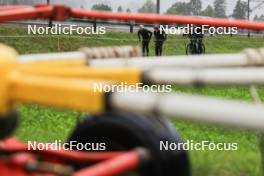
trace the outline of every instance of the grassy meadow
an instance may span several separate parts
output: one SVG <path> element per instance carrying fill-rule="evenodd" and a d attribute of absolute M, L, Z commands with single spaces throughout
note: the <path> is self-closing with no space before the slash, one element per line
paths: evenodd
<path fill-rule="evenodd" d="M 190 155 L 192 166 L 194 176 L 256 176 L 261 174 L 261 160 L 259 147 L 260 143 L 260 135 L 256 132 L 226 129 L 221 127 L 211 126 L 202 124 L 179 121 L 173 121 L 175 127 L 184 140 L 192 140 L 195 142 L 206 140 L 213 142 L 237 142 L 239 149 L 236 151 L 190 151 Z M 28 35 L 25 29 L 17 27 L 0 26 L 0 42 L 14 47 L 20 54 L 53 52 L 74 51 L 83 46 L 90 47 L 120 45 L 138 45 L 137 37 L 136 33 L 117 33 L 109 32 L 104 35 L 76 36 L 40 36 Z M 51 142 L 55 140 L 65 140 L 77 122 L 78 112 L 57 110 L 50 108 L 46 108 L 33 105 L 19 105 L 19 111 L 21 114 L 20 125 L 14 134 L 23 141 L 34 140 L 40 142 Z M 264 47 L 264 38 L 251 38 L 235 36 L 219 36 L 209 37 L 205 38 L 206 53 L 236 53 L 241 51 L 245 48 L 252 47 L 250 48 Z M 252 101 L 248 88 L 239 88 L 235 87 L 229 88 L 225 88 L 209 87 L 196 89 L 194 88 L 179 88 L 175 87 L 174 90 L 180 92 L 232 99 L 248 101 Z M 167 41 L 164 46 L 164 55 L 181 55 L 185 54 L 185 44 L 189 41 L 181 36 L 169 36 Z M 258 88 L 260 96 L 264 101 L 264 88 Z M 154 56 L 154 42 L 151 42 L 151 50 L 150 54 Z"/>

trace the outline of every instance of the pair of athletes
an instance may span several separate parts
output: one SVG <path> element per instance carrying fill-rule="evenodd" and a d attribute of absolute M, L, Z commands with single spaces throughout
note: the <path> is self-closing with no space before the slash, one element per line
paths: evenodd
<path fill-rule="evenodd" d="M 191 52 L 191 54 L 202 54 L 204 52 L 202 48 L 204 36 L 202 28 L 203 27 L 197 26 L 190 28 L 189 34 L 187 36 L 189 37 L 190 41 L 190 46 L 192 47 Z M 185 36 L 184 34 L 183 36 Z"/>
<path fill-rule="evenodd" d="M 142 25 L 139 26 L 138 37 L 140 42 L 142 42 L 142 51 L 144 56 L 149 56 L 149 44 L 152 37 L 152 32 L 147 29 Z M 154 32 L 153 32 L 155 39 L 154 38 L 155 46 L 155 54 L 156 56 L 160 56 L 162 55 L 163 45 L 167 38 L 167 35 L 163 29 L 162 31 L 160 27 L 156 25 L 154 28 Z M 188 37 L 189 37 L 191 45 L 194 46 L 198 45 L 198 50 L 201 51 L 204 35 L 202 31 L 201 27 L 196 26 L 196 27 L 190 29 Z M 192 54 L 201 54 L 200 52 L 196 52 Z"/>
<path fill-rule="evenodd" d="M 149 44 L 152 37 L 152 32 L 147 29 L 142 25 L 139 26 L 138 37 L 140 42 L 142 42 L 142 51 L 144 56 L 149 56 Z M 154 30 L 153 34 L 155 39 L 154 38 L 155 46 L 155 54 L 156 56 L 160 56 L 162 55 L 162 51 L 163 45 L 167 38 L 167 36 L 164 30 L 160 30 L 159 26 L 156 25 L 154 28 Z"/>

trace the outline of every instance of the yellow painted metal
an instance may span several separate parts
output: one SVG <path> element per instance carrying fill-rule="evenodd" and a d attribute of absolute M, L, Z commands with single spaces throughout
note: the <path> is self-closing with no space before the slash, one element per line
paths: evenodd
<path fill-rule="evenodd" d="M 29 64 L 17 64 L 16 59 L 17 55 L 16 51 L 4 45 L 0 45 L 0 116 L 3 116 L 13 110 L 13 105 L 18 102 L 24 103 L 34 103 L 47 106 L 71 109 L 93 113 L 102 113 L 105 109 L 105 92 L 100 92 L 95 90 L 95 85 L 100 85 L 102 86 L 107 85 L 120 84 L 121 82 L 129 84 L 135 84 L 141 81 L 141 72 L 139 69 L 127 68 L 113 68 L 109 69 L 101 68 L 90 68 L 83 62 L 78 60 L 74 61 L 62 61 L 40 62 L 33 62 Z"/>
<path fill-rule="evenodd" d="M 132 68 L 108 68 L 110 69 L 102 68 L 90 68 L 86 66 L 72 67 L 55 67 L 43 66 L 33 67 L 30 65 L 26 66 L 20 66 L 19 70 L 23 72 L 24 73 L 29 73 L 27 74 L 46 76 L 57 77 L 72 78 L 93 79 L 108 80 L 118 82 L 125 82 L 128 84 L 135 84 L 141 82 L 141 73 L 142 73 L 140 69 Z"/>
<path fill-rule="evenodd" d="M 73 59 L 71 60 L 60 60 L 54 61 L 56 60 L 52 61 L 42 61 L 30 62 L 25 64 L 21 64 L 21 65 L 33 67 L 43 66 L 52 67 L 71 67 L 80 66 L 84 66 L 86 65 L 86 61 L 85 59 L 81 59 L 77 60 Z"/>
<path fill-rule="evenodd" d="M 87 80 L 77 79 L 57 78 L 42 76 L 35 76 L 26 74 L 22 74 L 18 72 L 14 72 L 11 78 L 11 82 L 12 86 L 10 88 L 11 96 L 10 96 L 13 101 L 27 103 L 34 103 L 46 106 L 56 107 L 61 108 L 72 109 L 86 112 L 97 113 L 103 112 L 105 107 L 105 93 L 103 92 L 95 91 L 94 84 L 100 84 L 104 85 L 108 84 L 112 84 L 115 82 L 109 82 L 97 80 Z"/>
<path fill-rule="evenodd" d="M 15 67 L 16 63 L 16 58 L 17 54 L 15 50 L 9 47 L 2 44 L 0 44 L 0 117 L 3 117 L 12 110 L 12 105 L 9 98 L 10 94 L 9 87 L 9 76 L 12 71 Z"/>

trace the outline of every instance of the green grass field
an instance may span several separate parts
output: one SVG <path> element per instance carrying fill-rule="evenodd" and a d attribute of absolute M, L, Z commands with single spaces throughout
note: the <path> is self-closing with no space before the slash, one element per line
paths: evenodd
<path fill-rule="evenodd" d="M 236 151 L 191 151 L 190 155 L 192 166 L 194 176 L 256 176 L 261 174 L 261 162 L 259 146 L 260 144 L 260 138 L 258 133 L 239 130 L 232 130 L 218 127 L 179 121 L 174 121 L 175 126 L 184 140 L 192 140 L 195 142 L 206 140 L 213 142 L 237 142 L 239 149 Z M 89 47 L 100 46 L 123 45 L 138 45 L 136 34 L 124 33 L 108 33 L 104 35 L 80 36 L 28 36 L 25 29 L 3 26 L 0 27 L 0 42 L 11 46 L 17 49 L 20 54 L 31 53 L 39 53 L 65 51 L 72 51 L 84 46 Z M 51 142 L 55 140 L 65 140 L 70 132 L 74 127 L 77 121 L 75 116 L 79 116 L 77 112 L 72 112 L 40 107 L 35 105 L 20 105 L 19 110 L 22 115 L 20 125 L 14 135 L 18 137 L 23 141 Z M 256 48 L 259 47 L 264 47 L 264 38 L 256 38 L 220 36 L 205 38 L 206 53 L 234 53 L 239 52 L 248 47 Z M 175 92 L 183 92 L 187 93 L 220 97 L 228 99 L 235 99 L 251 101 L 250 93 L 248 88 L 224 88 L 208 87 L 199 89 L 189 88 L 175 88 Z M 168 40 L 165 45 L 165 55 L 180 55 L 185 53 L 185 45 L 188 40 L 180 36 L 169 36 Z M 264 100 L 264 88 L 257 89 Z M 151 55 L 153 55 L 153 42 L 151 42 Z"/>

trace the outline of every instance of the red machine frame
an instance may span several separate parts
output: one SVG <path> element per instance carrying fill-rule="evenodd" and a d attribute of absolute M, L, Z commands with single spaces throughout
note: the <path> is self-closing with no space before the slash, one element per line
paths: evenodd
<path fill-rule="evenodd" d="M 34 7 L 30 6 L 21 6 L 4 6 L 0 7 L 0 22 L 5 22 L 10 21 L 30 19 L 50 19 L 59 21 L 63 21 L 70 18 L 83 18 L 101 20 L 108 20 L 127 21 L 141 23 L 145 23 L 176 24 L 182 24 L 205 25 L 217 27 L 236 27 L 242 29 L 247 29 L 257 31 L 264 31 L 264 23 L 256 22 L 242 21 L 244 20 L 236 21 L 232 21 L 224 19 L 195 17 L 185 16 L 164 15 L 148 14 L 143 14 L 123 13 L 101 12 L 95 11 L 91 11 L 69 8 L 63 5 L 38 5 Z"/>
<path fill-rule="evenodd" d="M 56 175 L 63 170 L 67 170 L 67 163 L 73 163 L 77 164 L 84 163 L 88 166 L 75 172 L 73 171 L 69 171 L 68 175 L 79 176 L 109 176 L 118 175 L 129 171 L 136 170 L 141 164 L 142 159 L 145 155 L 137 150 L 125 152 L 90 152 L 68 151 L 63 150 L 59 151 L 54 151 L 49 149 L 45 150 L 28 150 L 26 145 L 21 144 L 16 138 L 11 138 L 0 142 L 0 152 L 5 156 L 9 156 L 0 160 L 0 167 L 1 175 L 24 176 L 28 175 L 32 176 L 42 174 L 40 175 L 51 176 Z M 30 6 L 18 5 L 20 6 L 0 6 L 0 23 L 19 20 L 32 19 L 48 19 L 60 21 L 64 21 L 70 18 L 83 18 L 101 20 L 110 20 L 127 21 L 141 23 L 179 24 L 207 25 L 217 27 L 237 27 L 241 29 L 247 29 L 256 31 L 260 31 L 264 30 L 264 23 L 251 22 L 245 21 L 230 21 L 223 19 L 206 18 L 181 16 L 146 14 L 117 13 L 89 11 L 69 8 L 63 5 L 38 5 L 34 7 Z M 40 156 L 43 160 L 41 162 L 37 161 Z M 37 168 L 39 165 L 43 166 L 42 169 Z M 51 166 L 50 168 L 46 167 L 46 171 L 44 166 Z M 60 173 L 66 175 L 68 173 Z"/>
<path fill-rule="evenodd" d="M 26 145 L 22 144 L 15 138 L 10 138 L 0 142 L 0 152 L 6 156 L 9 156 L 0 160 L 0 167 L 1 175 L 8 176 L 6 175 L 19 176 L 31 176 L 40 175 L 47 176 L 45 175 L 51 176 L 59 174 L 60 175 L 85 176 L 111 176 L 124 173 L 130 171 L 136 170 L 140 164 L 142 156 L 140 152 L 136 150 L 127 152 L 82 152 L 78 151 L 58 150 L 44 149 L 46 150 L 30 150 Z M 81 164 L 85 164 L 89 166 L 82 169 L 76 172 L 68 169 L 67 163 Z M 43 158 L 41 162 L 37 161 L 39 157 Z M 37 166 L 41 166 L 41 168 Z"/>

